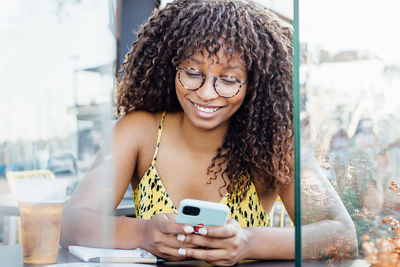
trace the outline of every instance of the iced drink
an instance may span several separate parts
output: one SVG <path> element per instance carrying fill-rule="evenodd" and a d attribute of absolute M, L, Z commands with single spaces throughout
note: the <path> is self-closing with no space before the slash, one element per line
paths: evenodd
<path fill-rule="evenodd" d="M 21 232 L 24 263 L 40 264 L 55 263 L 57 262 L 58 254 L 58 248 L 60 236 L 60 231 L 62 214 L 64 203 L 43 203 L 19 202 L 21 222 Z"/>
<path fill-rule="evenodd" d="M 21 179 L 16 179 L 16 190 L 19 206 L 21 223 L 20 228 L 24 263 L 37 264 L 43 264 L 56 263 L 58 256 L 60 234 L 62 215 L 65 201 L 66 191 L 71 181 L 64 179 L 54 179 L 25 178 Z"/>

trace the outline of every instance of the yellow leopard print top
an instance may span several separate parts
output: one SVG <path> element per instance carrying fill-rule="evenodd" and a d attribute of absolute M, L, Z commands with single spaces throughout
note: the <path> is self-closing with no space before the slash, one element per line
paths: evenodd
<path fill-rule="evenodd" d="M 134 191 L 133 194 L 135 204 L 136 218 L 151 219 L 155 214 L 162 213 L 173 213 L 177 214 L 177 209 L 174 205 L 162 183 L 155 166 L 163 127 L 163 124 L 166 114 L 165 111 L 162 115 L 159 127 L 156 147 L 152 162 L 149 168 Z M 220 202 L 227 205 L 230 209 L 229 218 L 232 218 L 239 222 L 241 227 L 262 226 L 267 226 L 269 219 L 260 202 L 254 185 L 252 181 L 248 178 L 248 182 L 250 187 L 243 201 L 239 203 L 237 194 L 230 196 L 228 192 Z"/>

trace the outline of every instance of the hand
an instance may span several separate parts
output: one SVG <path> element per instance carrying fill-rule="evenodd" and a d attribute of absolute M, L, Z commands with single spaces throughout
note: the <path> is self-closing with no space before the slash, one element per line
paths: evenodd
<path fill-rule="evenodd" d="M 241 228 L 238 222 L 232 219 L 231 219 L 223 226 L 218 226 L 203 228 L 199 229 L 199 234 L 195 234 L 187 235 L 181 245 L 188 244 L 194 246 L 185 248 L 181 246 L 179 250 L 180 255 L 205 261 L 213 265 L 220 265 L 229 266 L 235 264 L 241 260 L 246 258 L 248 254 L 248 250 L 250 239 L 250 232 L 246 229 Z"/>
<path fill-rule="evenodd" d="M 193 233 L 193 229 L 190 225 L 178 224 L 176 222 L 176 214 L 157 214 L 150 220 L 144 222 L 143 226 L 143 230 L 140 243 L 141 244 L 141 248 L 146 250 L 156 256 L 164 258 L 170 260 L 181 260 L 186 258 L 178 253 L 178 249 L 183 247 L 182 244 L 182 242 L 178 241 L 178 233 L 180 239 L 186 235 L 183 234 L 189 234 Z M 190 247 L 190 244 L 186 244 L 184 247 Z"/>

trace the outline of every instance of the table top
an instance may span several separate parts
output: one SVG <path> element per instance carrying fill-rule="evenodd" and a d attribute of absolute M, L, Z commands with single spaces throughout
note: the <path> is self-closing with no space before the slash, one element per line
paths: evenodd
<path fill-rule="evenodd" d="M 17 245 L 0 246 L 0 255 L 2 266 L 31 267 L 40 267 L 46 265 L 25 264 L 23 263 L 22 254 L 22 246 L 19 244 Z M 83 262 L 73 255 L 69 253 L 67 249 L 60 247 L 58 259 L 56 266 L 64 267 L 69 266 L 92 267 L 106 266 L 109 267 L 119 267 L 128 266 L 128 264 L 112 264 L 90 263 Z M 363 260 L 341 260 L 335 261 L 331 260 L 327 261 L 317 260 L 306 260 L 308 261 L 303 261 L 302 266 L 309 267 L 324 267 L 328 265 L 333 267 L 338 266 L 343 266 L 362 267 L 371 266 Z M 271 260 L 267 261 L 247 261 L 234 266 L 257 267 L 291 267 L 295 266 L 295 262 L 292 260 Z M 163 265 L 170 267 L 179 266 L 193 266 L 204 267 L 209 265 L 202 261 L 194 261 L 171 262 L 167 262 Z M 147 264 L 141 266 L 152 266 Z"/>
<path fill-rule="evenodd" d="M 24 264 L 22 257 L 22 246 L 19 244 L 17 245 L 0 246 L 0 257 L 4 266 L 39 267 L 45 266 L 47 265 L 31 264 Z M 127 266 L 129 264 L 113 264 L 89 263 L 80 261 L 78 258 L 68 252 L 68 250 L 64 248 L 60 248 L 58 258 L 57 265 L 64 266 L 79 266 L 83 267 L 90 266 L 106 266 L 111 267 L 115 265 L 117 267 Z M 257 261 L 245 262 L 235 266 L 258 267 L 267 266 L 271 266 L 294 267 L 294 261 L 290 260 L 288 261 Z M 204 267 L 209 265 L 202 261 L 193 260 L 193 261 L 169 262 L 162 264 L 169 267 L 180 266 L 193 266 Z M 147 265 L 142 266 L 149 266 L 149 264 L 145 264 Z"/>

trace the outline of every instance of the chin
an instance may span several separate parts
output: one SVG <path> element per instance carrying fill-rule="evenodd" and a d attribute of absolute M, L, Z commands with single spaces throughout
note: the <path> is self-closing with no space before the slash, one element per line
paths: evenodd
<path fill-rule="evenodd" d="M 228 124 L 230 116 L 226 114 L 221 113 L 211 118 L 205 118 L 207 119 L 198 116 L 198 114 L 194 113 L 189 113 L 191 114 L 186 113 L 189 120 L 195 127 L 200 129 L 207 130 L 212 130 L 216 129 L 220 127 L 223 127 Z"/>
<path fill-rule="evenodd" d="M 204 130 L 213 130 L 225 124 L 226 123 L 221 122 L 211 121 L 204 121 L 194 120 L 190 119 L 193 125 L 197 128 Z"/>
<path fill-rule="evenodd" d="M 184 111 L 186 115 L 192 124 L 197 128 L 207 130 L 211 130 L 223 125 L 229 120 L 229 113 L 226 106 L 214 107 L 204 108 L 206 107 L 200 107 L 192 102 L 188 100 Z"/>

